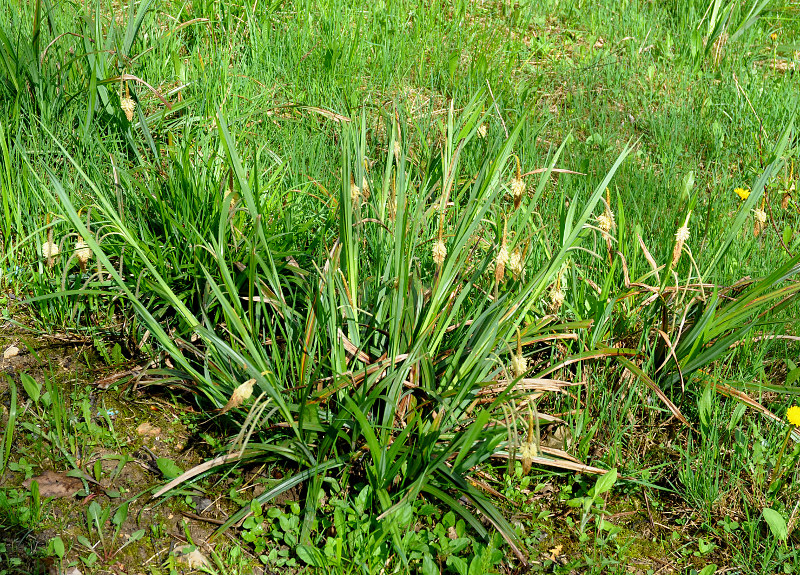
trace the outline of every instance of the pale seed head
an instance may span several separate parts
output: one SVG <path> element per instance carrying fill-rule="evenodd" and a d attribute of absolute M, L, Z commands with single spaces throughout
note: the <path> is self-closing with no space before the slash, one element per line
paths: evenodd
<path fill-rule="evenodd" d="M 487 126 L 485 124 L 481 124 L 478 128 L 477 133 L 478 137 L 482 139 L 486 138 L 486 137 L 488 130 Z"/>
<path fill-rule="evenodd" d="M 129 97 L 121 98 L 120 107 L 125 114 L 129 122 L 132 121 L 134 112 L 136 108 L 136 103 Z"/>
<path fill-rule="evenodd" d="M 615 220 L 613 212 L 607 208 L 606 211 L 602 214 L 596 218 L 598 227 L 604 235 L 606 237 L 613 228 L 615 224 Z"/>
<path fill-rule="evenodd" d="M 765 224 L 767 220 L 767 216 L 765 211 L 763 209 L 757 208 L 753 210 L 755 220 L 761 224 Z"/>
<path fill-rule="evenodd" d="M 89 247 L 83 240 L 79 240 L 75 245 L 74 255 L 78 260 L 81 266 L 81 267 L 85 267 L 87 263 L 91 258 L 93 254 L 91 249 Z"/>
<path fill-rule="evenodd" d="M 443 263 L 447 254 L 447 250 L 445 245 L 442 240 L 437 240 L 433 247 L 432 252 L 432 256 L 433 260 L 436 265 L 441 266 Z"/>
<path fill-rule="evenodd" d="M 509 253 L 505 244 L 503 244 L 500 249 L 496 257 L 495 266 L 495 281 L 499 282 L 503 280 L 505 272 L 505 267 L 509 260 Z"/>
<path fill-rule="evenodd" d="M 60 247 L 51 240 L 42 245 L 42 256 L 50 261 L 60 254 Z"/>
<path fill-rule="evenodd" d="M 513 178 L 510 185 L 511 191 L 516 203 L 522 197 L 526 190 L 526 184 L 522 178 Z"/>
<path fill-rule="evenodd" d="M 520 277 L 523 267 L 522 257 L 518 249 L 515 249 L 510 255 L 507 267 L 516 280 Z"/>
<path fill-rule="evenodd" d="M 355 183 L 351 183 L 350 192 L 352 204 L 356 204 L 360 202 L 361 195 L 361 191 L 359 187 Z"/>
<path fill-rule="evenodd" d="M 556 313 L 560 308 L 562 306 L 565 299 L 565 294 L 558 285 L 551 290 L 549 295 L 550 299 L 550 306 L 552 313 Z"/>
<path fill-rule="evenodd" d="M 672 256 L 672 266 L 675 266 L 678 262 L 681 256 L 685 242 L 690 238 L 690 231 L 688 226 L 684 225 L 678 229 L 675 235 L 676 241 Z"/>
<path fill-rule="evenodd" d="M 519 378 L 523 376 L 527 370 L 527 358 L 526 358 L 520 354 L 511 354 L 511 364 L 513 373 L 515 378 Z"/>

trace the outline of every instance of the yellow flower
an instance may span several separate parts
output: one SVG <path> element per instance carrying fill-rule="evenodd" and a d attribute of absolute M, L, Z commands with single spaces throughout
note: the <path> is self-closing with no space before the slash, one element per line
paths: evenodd
<path fill-rule="evenodd" d="M 777 32 L 773 32 L 770 37 L 773 42 L 777 40 L 778 34 L 777 36 Z"/>
<path fill-rule="evenodd" d="M 800 426 L 800 406 L 791 406 L 787 411 L 786 416 L 789 423 L 796 426 Z"/>
<path fill-rule="evenodd" d="M 734 191 L 740 198 L 742 201 L 746 200 L 749 196 L 750 195 L 750 191 L 742 188 L 736 188 Z"/>

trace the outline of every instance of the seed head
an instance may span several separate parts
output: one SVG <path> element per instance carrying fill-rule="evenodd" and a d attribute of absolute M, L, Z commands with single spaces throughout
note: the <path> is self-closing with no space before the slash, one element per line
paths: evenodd
<path fill-rule="evenodd" d="M 128 97 L 121 98 L 120 107 L 125 114 L 129 122 L 132 121 L 134 112 L 136 108 L 136 103 L 132 99 Z"/>
<path fill-rule="evenodd" d="M 563 291 L 560 286 L 556 286 L 551 289 L 549 296 L 550 298 L 550 309 L 552 313 L 557 313 L 561 306 L 562 306 L 565 299 L 565 295 Z"/>
<path fill-rule="evenodd" d="M 688 226 L 684 225 L 678 229 L 675 235 L 676 243 L 673 251 L 672 260 L 672 266 L 675 266 L 678 262 L 682 253 L 684 244 L 688 239 L 690 235 L 690 231 Z"/>
<path fill-rule="evenodd" d="M 478 128 L 477 133 L 478 137 L 482 139 L 485 139 L 487 135 L 488 129 L 486 125 L 485 124 L 481 124 Z"/>
<path fill-rule="evenodd" d="M 526 189 L 526 185 L 523 179 L 521 178 L 514 178 L 511 182 L 510 186 L 512 193 L 514 201 L 515 208 L 518 208 L 522 198 L 525 193 Z"/>
<path fill-rule="evenodd" d="M 533 460 L 537 455 L 537 451 L 536 444 L 530 441 L 521 442 L 520 448 L 520 452 L 523 474 L 527 474 L 530 470 Z"/>
<path fill-rule="evenodd" d="M 437 266 L 441 266 L 443 263 L 447 254 L 447 250 L 445 245 L 442 240 L 437 240 L 433 247 L 432 252 L 432 257 L 434 262 Z"/>
<path fill-rule="evenodd" d="M 511 354 L 511 363 L 513 372 L 515 378 L 519 378 L 523 376 L 527 370 L 527 359 L 520 354 Z"/>
<path fill-rule="evenodd" d="M 393 144 L 393 152 L 397 161 L 399 162 L 400 157 L 401 153 L 401 145 L 399 141 L 395 140 Z"/>
<path fill-rule="evenodd" d="M 761 208 L 757 208 L 753 210 L 754 216 L 756 221 L 761 224 L 765 224 L 767 220 L 766 212 L 762 209 Z"/>
<path fill-rule="evenodd" d="M 85 269 L 87 263 L 91 258 L 93 254 L 91 249 L 89 247 L 83 240 L 79 240 L 75 245 L 74 255 L 77 258 L 82 269 Z"/>
<path fill-rule="evenodd" d="M 351 182 L 350 190 L 351 200 L 353 204 L 360 203 L 361 195 L 361 189 L 353 182 Z"/>
<path fill-rule="evenodd" d="M 605 212 L 596 218 L 597 223 L 599 228 L 603 234 L 605 238 L 613 228 L 615 224 L 615 220 L 613 212 L 607 209 Z"/>
<path fill-rule="evenodd" d="M 505 267 L 509 260 L 509 253 L 504 242 L 496 256 L 495 267 L 495 281 L 499 282 L 503 280 L 505 272 Z"/>
<path fill-rule="evenodd" d="M 521 255 L 518 249 L 514 249 L 514 250 L 510 255 L 507 267 L 513 275 L 515 279 L 519 279 L 523 269 L 523 264 Z"/>
<path fill-rule="evenodd" d="M 42 256 L 50 261 L 60 254 L 60 247 L 51 240 L 42 245 Z"/>

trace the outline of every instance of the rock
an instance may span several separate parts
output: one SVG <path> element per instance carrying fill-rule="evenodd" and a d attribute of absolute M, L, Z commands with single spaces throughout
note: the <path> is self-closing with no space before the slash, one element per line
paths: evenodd
<path fill-rule="evenodd" d="M 209 567 L 210 565 L 209 561 L 201 552 L 191 545 L 182 545 L 175 548 L 173 552 L 177 560 L 191 569 L 196 569 L 202 567 Z"/>
<path fill-rule="evenodd" d="M 136 430 L 137 434 L 141 436 L 154 437 L 159 436 L 162 432 L 161 428 L 154 426 L 149 422 L 145 421 L 138 426 Z"/>
<path fill-rule="evenodd" d="M 19 350 L 20 351 L 18 347 L 12 345 L 12 346 L 8 347 L 3 353 L 3 359 L 9 359 L 15 357 L 19 354 Z"/>

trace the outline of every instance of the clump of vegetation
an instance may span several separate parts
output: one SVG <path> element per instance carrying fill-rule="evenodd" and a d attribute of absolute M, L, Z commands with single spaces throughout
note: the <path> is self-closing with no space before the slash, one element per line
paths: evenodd
<path fill-rule="evenodd" d="M 100 380 L 124 387 L 131 403 L 165 392 L 213 453 L 180 468 L 168 454 L 127 450 L 109 410 L 94 410 L 91 393 L 68 400 L 28 375 L 9 378 L 1 472 L 34 474 L 11 456 L 15 444 L 36 455 L 38 468 L 60 467 L 84 482 L 84 497 L 121 498 L 90 487 L 80 436 L 104 437 L 122 467 L 137 461 L 153 475 L 146 488 L 112 505 L 89 500 L 81 536 L 54 535 L 45 554 L 89 570 L 109 565 L 131 548 L 165 538 L 164 529 L 130 524 L 130 506 L 189 505 L 187 520 L 201 521 L 199 500 L 221 492 L 229 505 L 201 541 L 182 523 L 180 553 L 155 552 L 152 569 L 252 570 L 253 565 L 344 572 L 491 572 L 683 568 L 711 574 L 723 563 L 755 571 L 796 568 L 798 418 L 791 401 L 798 380 L 796 320 L 799 262 L 794 164 L 798 143 L 786 71 L 796 63 L 788 39 L 798 31 L 790 11 L 763 3 L 686 2 L 671 8 L 612 3 L 392 4 L 365 7 L 272 2 L 262 6 L 219 1 L 160 8 L 147 0 L 125 7 L 51 6 L 36 0 L 31 18 L 10 5 L 0 28 L 0 144 L 3 160 L 0 282 L 17 303 L 5 316 L 17 327 L 83 344 L 115 372 Z M 14 525 L 35 529 L 42 516 L 37 480 L 28 496 L 14 479 L 0 509 L 26 508 Z M 231 550 L 200 553 L 224 532 L 239 536 Z M 42 456 L 41 441 L 59 446 L 60 456 Z M 135 429 L 140 437 L 158 437 L 152 427 Z M 92 478 L 103 484 L 102 462 Z"/>

